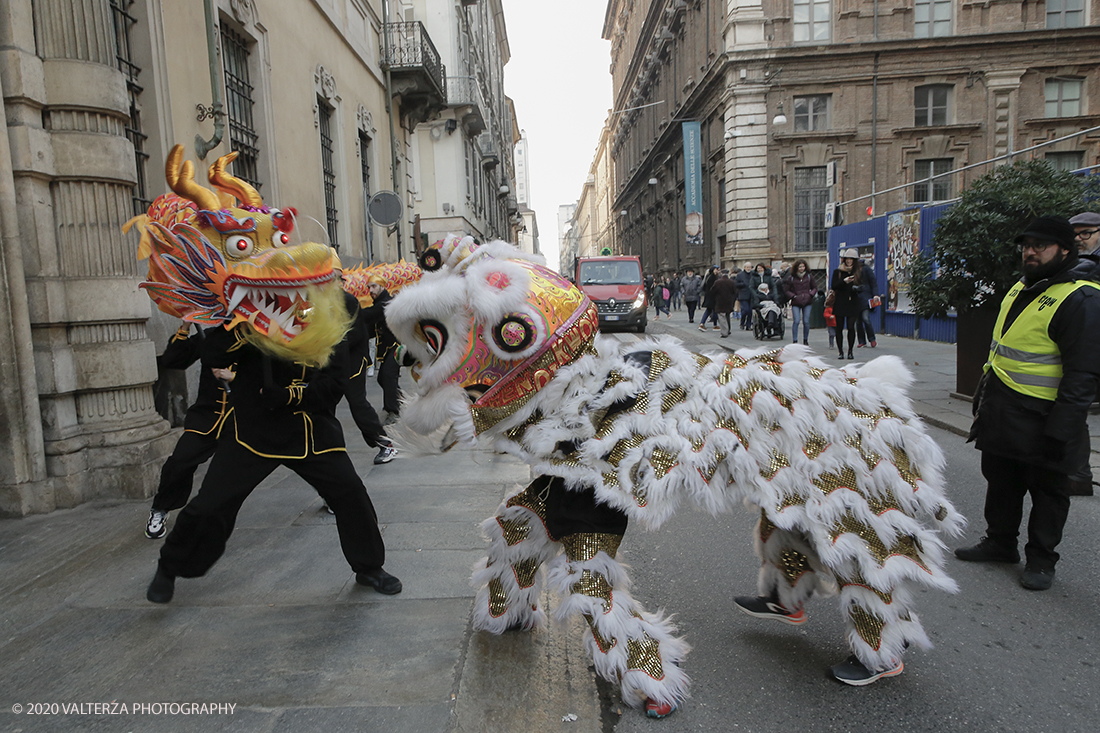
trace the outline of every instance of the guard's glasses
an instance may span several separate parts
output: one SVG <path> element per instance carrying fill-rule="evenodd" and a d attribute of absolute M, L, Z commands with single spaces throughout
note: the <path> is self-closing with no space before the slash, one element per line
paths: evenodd
<path fill-rule="evenodd" d="M 1056 243 L 1050 241 L 1041 240 L 1037 241 L 1027 242 L 1017 244 L 1017 251 L 1021 253 L 1029 249 L 1039 253 L 1043 252 L 1050 247 L 1056 245 Z"/>

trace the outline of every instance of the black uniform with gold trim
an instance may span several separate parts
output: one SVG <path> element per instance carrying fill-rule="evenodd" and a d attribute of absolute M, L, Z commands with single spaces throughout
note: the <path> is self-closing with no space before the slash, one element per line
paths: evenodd
<path fill-rule="evenodd" d="M 384 288 L 379 295 L 374 297 L 373 304 L 365 310 L 364 316 L 370 335 L 377 339 L 377 352 L 378 368 L 377 381 L 383 391 L 383 409 L 392 418 L 396 418 L 400 411 L 400 394 L 399 381 L 401 364 L 397 360 L 396 352 L 399 342 L 386 323 L 384 313 L 385 305 L 393 298 Z"/>
<path fill-rule="evenodd" d="M 326 369 L 336 373 L 353 418 L 368 446 L 392 445 L 383 427 L 376 411 L 366 397 L 366 387 L 367 371 L 370 365 L 368 351 L 370 332 L 365 311 L 354 296 L 345 293 L 345 303 L 349 312 L 355 316 L 352 327 L 343 341 L 337 347 L 330 364 Z"/>
<path fill-rule="evenodd" d="M 197 397 L 186 413 L 183 433 L 178 440 L 173 452 L 162 467 L 159 484 L 152 503 L 153 511 L 167 512 L 183 507 L 190 496 L 196 470 L 214 454 L 217 443 L 218 430 L 227 412 L 227 391 L 224 383 L 214 377 L 210 370 L 203 368 L 200 373 Z M 185 323 L 173 336 L 162 355 L 158 357 L 158 367 L 165 369 L 186 369 L 200 359 L 204 337 L 202 329 L 188 337 L 190 326 Z"/>
<path fill-rule="evenodd" d="M 316 370 L 267 356 L 244 340 L 239 331 L 219 328 L 207 331 L 202 358 L 204 369 L 223 368 L 235 363 L 236 377 L 233 383 L 229 411 L 222 426 L 218 447 L 199 492 L 182 510 L 161 551 L 159 572 L 174 577 L 195 577 L 203 575 L 223 553 L 241 505 L 256 486 L 280 465 L 285 465 L 311 484 L 335 514 L 342 550 L 355 573 L 376 573 L 384 564 L 385 552 L 373 505 L 346 451 L 342 431 L 333 409 L 341 394 L 337 381 Z"/>

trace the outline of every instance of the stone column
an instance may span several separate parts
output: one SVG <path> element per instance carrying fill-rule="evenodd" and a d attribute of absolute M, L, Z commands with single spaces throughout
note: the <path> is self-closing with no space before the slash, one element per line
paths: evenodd
<path fill-rule="evenodd" d="M 726 142 L 726 170 L 728 206 L 726 220 L 727 251 L 723 253 L 723 262 L 770 258 L 771 253 L 768 216 L 768 134 L 766 95 L 769 88 L 765 83 L 741 82 L 730 88 L 730 104 L 725 114 L 726 128 L 732 135 Z"/>
<path fill-rule="evenodd" d="M 131 193 L 135 180 L 134 151 L 124 132 L 130 108 L 124 79 L 117 66 L 113 20 L 109 0 L 9 0 L 11 18 L 0 44 L 8 49 L 5 70 L 18 63 L 19 72 L 4 89 L 32 337 L 48 482 L 18 491 L 18 507 L 9 501 L 0 510 L 11 513 L 46 511 L 100 497 L 141 497 L 151 491 L 160 460 L 171 447 L 167 424 L 154 410 L 151 384 L 156 378 L 155 351 L 144 330 L 151 311 L 148 297 L 137 288 L 144 266 L 135 259 L 136 237 L 121 234 L 121 226 L 133 215 Z"/>
<path fill-rule="evenodd" d="M 993 103 L 990 112 L 989 128 L 992 132 L 992 157 L 1002 156 L 1015 148 L 1015 129 L 1018 91 L 1024 71 L 1019 69 L 988 72 L 986 76 L 986 85 L 991 95 Z M 1011 159 L 1005 163 L 1012 163 Z"/>
<path fill-rule="evenodd" d="M 0 142 L 0 274 L 0 364 L 0 453 L 0 512 L 8 511 L 10 501 L 18 495 L 11 487 L 41 482 L 46 478 L 44 450 L 22 259 L 22 250 L 10 147 L 6 128 Z M 12 55 L 6 53 L 0 59 L 0 120 L 6 119 L 3 86 L 18 77 L 19 63 L 5 63 Z M 0 28 L 8 28 L 17 23 L 13 7 L 0 9 Z"/>

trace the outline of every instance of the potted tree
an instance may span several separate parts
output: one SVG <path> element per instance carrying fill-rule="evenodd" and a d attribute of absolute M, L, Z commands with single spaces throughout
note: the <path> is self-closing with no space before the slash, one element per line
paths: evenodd
<path fill-rule="evenodd" d="M 931 248 L 916 257 L 910 293 L 915 312 L 921 317 L 944 316 L 953 309 L 957 314 L 956 365 L 956 393 L 973 396 L 987 358 L 998 308 L 1007 292 L 1020 277 L 1020 258 L 1013 239 L 1036 217 L 1046 215 L 1072 216 L 1086 209 L 1100 209 L 1093 191 L 1100 193 L 1094 178 L 1056 170 L 1044 161 L 1032 160 L 1001 166 L 979 178 L 961 194 L 959 200 L 938 219 Z"/>

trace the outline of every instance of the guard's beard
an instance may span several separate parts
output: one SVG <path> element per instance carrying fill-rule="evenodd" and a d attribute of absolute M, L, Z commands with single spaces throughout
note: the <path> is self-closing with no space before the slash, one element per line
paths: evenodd
<path fill-rule="evenodd" d="M 1059 248 L 1053 258 L 1049 262 L 1042 264 L 1024 261 L 1022 268 L 1025 280 L 1028 285 L 1032 284 L 1048 278 L 1061 271 L 1066 265 L 1067 255 Z"/>

